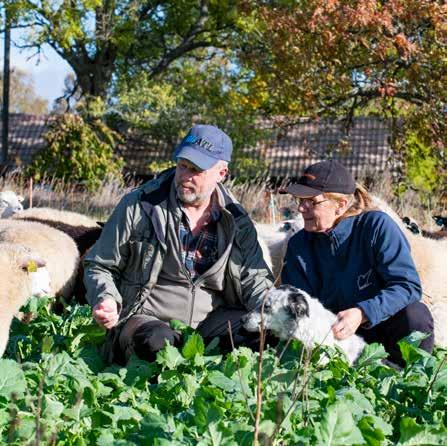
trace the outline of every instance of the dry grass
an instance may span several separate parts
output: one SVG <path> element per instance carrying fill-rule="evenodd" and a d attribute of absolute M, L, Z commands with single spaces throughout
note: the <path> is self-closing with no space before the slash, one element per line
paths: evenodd
<path fill-rule="evenodd" d="M 106 182 L 94 192 L 89 192 L 59 180 L 47 179 L 33 185 L 32 194 L 33 206 L 40 207 L 50 207 L 78 212 L 85 214 L 102 221 L 106 220 L 122 196 L 138 185 L 136 184 L 124 186 L 116 182 Z M 289 217 L 288 210 L 293 214 L 297 212 L 296 206 L 289 195 L 279 194 L 277 188 L 273 192 L 266 182 L 259 181 L 248 184 L 237 184 L 234 180 L 230 180 L 225 184 L 242 204 L 255 221 L 264 222 L 280 221 Z M 417 220 L 426 229 L 436 230 L 431 214 L 438 213 L 444 210 L 439 206 L 433 205 L 432 209 L 424 209 L 416 193 L 412 191 L 407 192 L 402 196 L 394 198 L 391 179 L 387 174 L 375 178 L 374 184 L 370 188 L 370 192 L 386 199 L 400 216 L 409 216 Z M 30 192 L 29 181 L 19 174 L 13 174 L 0 178 L 0 190 L 10 189 L 25 197 L 24 207 L 29 207 Z M 435 196 L 431 202 L 436 203 Z"/>
<path fill-rule="evenodd" d="M 131 190 L 136 185 L 124 186 L 115 181 L 103 183 L 95 192 L 89 192 L 71 184 L 60 180 L 46 179 L 38 183 L 33 184 L 31 189 L 29 181 L 25 180 L 23 176 L 19 175 L 10 175 L 0 179 L 0 190 L 12 190 L 25 198 L 24 205 L 25 208 L 29 207 L 31 198 L 33 207 L 49 207 L 57 209 L 73 211 L 88 215 L 98 220 L 102 221 L 106 220 L 122 196 Z"/>

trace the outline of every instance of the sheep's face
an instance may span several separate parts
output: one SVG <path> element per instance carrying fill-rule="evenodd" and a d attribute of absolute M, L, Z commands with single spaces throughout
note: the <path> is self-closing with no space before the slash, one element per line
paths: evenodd
<path fill-rule="evenodd" d="M 273 333 L 281 339 L 288 339 L 297 328 L 302 319 L 309 316 L 309 307 L 308 300 L 309 296 L 303 291 L 289 285 L 281 285 L 280 287 L 269 291 L 265 299 L 263 312 L 265 328 Z M 250 312 L 243 320 L 244 328 L 249 331 L 259 331 L 261 324 L 261 307 Z"/>
<path fill-rule="evenodd" d="M 4 191 L 0 193 L 0 218 L 8 218 L 15 214 L 15 213 L 19 212 L 23 210 L 23 204 L 22 206 L 23 197 L 20 196 L 11 191 Z"/>
<path fill-rule="evenodd" d="M 50 276 L 48 271 L 46 267 L 40 267 L 34 272 L 30 272 L 31 284 L 31 295 L 38 297 L 50 296 L 51 294 L 50 280 Z"/>

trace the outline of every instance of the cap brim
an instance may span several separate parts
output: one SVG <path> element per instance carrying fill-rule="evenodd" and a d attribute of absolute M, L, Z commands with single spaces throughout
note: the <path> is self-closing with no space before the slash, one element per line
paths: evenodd
<path fill-rule="evenodd" d="M 306 198 L 314 197 L 319 195 L 323 193 L 322 191 L 306 186 L 299 184 L 290 184 L 290 185 L 283 189 L 282 189 L 281 193 L 288 193 L 299 197 Z"/>
<path fill-rule="evenodd" d="M 175 161 L 179 158 L 185 159 L 189 161 L 198 167 L 202 170 L 207 170 L 214 166 L 219 160 L 213 157 L 207 155 L 202 152 L 197 150 L 197 148 L 189 146 L 184 146 L 174 155 Z"/>

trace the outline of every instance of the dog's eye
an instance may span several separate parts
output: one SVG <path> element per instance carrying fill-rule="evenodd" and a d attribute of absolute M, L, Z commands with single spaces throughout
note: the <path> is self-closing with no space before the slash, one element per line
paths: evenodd
<path fill-rule="evenodd" d="M 269 311 L 271 309 L 271 305 L 269 303 L 265 303 L 263 309 L 264 307 L 264 311 Z"/>

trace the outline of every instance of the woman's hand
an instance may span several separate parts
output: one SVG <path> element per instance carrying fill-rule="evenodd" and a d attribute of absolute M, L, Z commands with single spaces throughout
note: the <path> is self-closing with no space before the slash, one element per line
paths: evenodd
<path fill-rule="evenodd" d="M 339 340 L 343 340 L 353 335 L 361 324 L 367 321 L 367 320 L 363 312 L 360 308 L 356 307 L 339 312 L 337 315 L 337 321 L 333 324 L 332 329 L 335 338 Z"/>
<path fill-rule="evenodd" d="M 92 312 L 94 318 L 99 325 L 107 329 L 111 329 L 113 327 L 117 324 L 119 318 L 118 313 L 117 302 L 111 298 L 107 298 L 95 305 Z"/>

